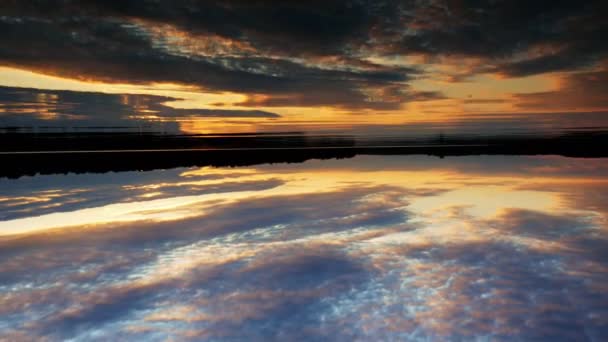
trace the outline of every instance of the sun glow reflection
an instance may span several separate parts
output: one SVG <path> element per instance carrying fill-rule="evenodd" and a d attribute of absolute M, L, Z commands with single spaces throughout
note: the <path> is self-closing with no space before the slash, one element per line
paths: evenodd
<path fill-rule="evenodd" d="M 495 217 L 503 208 L 525 208 L 529 210 L 549 212 L 556 210 L 562 202 L 558 194 L 552 191 L 518 190 L 531 181 L 535 184 L 588 183 L 598 182 L 602 184 L 607 181 L 600 179 L 575 180 L 557 177 L 524 177 L 476 174 L 474 181 L 465 174 L 447 169 L 416 171 L 349 171 L 326 169 L 316 169 L 292 170 L 286 173 L 258 172 L 254 169 L 235 169 L 226 174 L 226 170 L 207 167 L 184 171 L 176 181 L 124 186 L 123 191 L 146 191 L 137 201 L 110 204 L 98 207 L 85 208 L 74 211 L 48 214 L 37 217 L 29 217 L 0 222 L 0 236 L 32 233 L 64 227 L 89 226 L 122 222 L 182 220 L 203 215 L 217 206 L 233 203 L 255 197 L 261 200 L 278 196 L 289 196 L 347 191 L 352 188 L 396 187 L 402 190 L 405 198 L 408 191 L 419 189 L 431 189 L 440 184 L 439 193 L 433 196 L 423 196 L 407 202 L 407 209 L 422 215 L 431 215 L 447 210 L 455 203 L 465 208 L 465 212 L 477 219 Z M 164 189 L 174 187 L 180 188 L 221 186 L 234 181 L 240 184 L 262 182 L 270 180 L 280 181 L 281 185 L 269 189 L 256 191 L 232 191 L 191 196 L 175 196 L 162 198 Z M 47 201 L 60 194 L 49 194 L 27 198 L 3 198 L 4 201 L 36 202 Z"/>

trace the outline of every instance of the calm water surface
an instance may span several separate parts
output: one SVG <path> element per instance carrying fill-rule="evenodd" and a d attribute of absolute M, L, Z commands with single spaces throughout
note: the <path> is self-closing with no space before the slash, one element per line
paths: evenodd
<path fill-rule="evenodd" d="M 146 172 L 42 176 L 0 180 L 0 340 L 167 340 L 368 340 L 608 340 L 608 159 L 571 159 L 559 157 L 485 157 L 363 156 L 350 159 L 236 168 L 187 168 Z"/>

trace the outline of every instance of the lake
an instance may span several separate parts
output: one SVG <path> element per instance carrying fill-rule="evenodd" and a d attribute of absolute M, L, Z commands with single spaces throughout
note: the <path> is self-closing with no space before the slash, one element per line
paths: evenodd
<path fill-rule="evenodd" d="M 395 156 L 362 155 L 351 158 L 233 167 L 190 167 L 145 171 L 43 175 L 0 180 L 0 329 L 5 340 L 165 340 L 171 337 L 180 340 L 369 340 L 608 340 L 608 159 L 547 156 L 469 156 L 441 158 L 421 155 Z"/>

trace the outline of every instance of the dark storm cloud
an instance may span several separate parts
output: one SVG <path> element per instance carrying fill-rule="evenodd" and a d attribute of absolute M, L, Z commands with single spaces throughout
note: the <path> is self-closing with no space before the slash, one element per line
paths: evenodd
<path fill-rule="evenodd" d="M 41 19 L 22 18 L 18 22 L 6 21 L 1 22 L 3 47 L 0 51 L 0 59 L 9 65 L 29 67 L 35 70 L 48 71 L 72 77 L 88 77 L 104 81 L 140 83 L 157 82 L 173 82 L 197 85 L 209 89 L 245 92 L 273 92 L 286 93 L 320 88 L 325 91 L 338 90 L 337 86 L 348 86 L 349 81 L 362 82 L 371 84 L 407 80 L 406 76 L 399 73 L 381 72 L 354 72 L 307 67 L 289 61 L 264 58 L 197 57 L 173 54 L 154 44 L 146 34 L 135 29 L 127 22 L 114 19 L 97 19 L 76 17 L 49 22 Z M 320 81 L 327 80 L 327 86 Z"/>
<path fill-rule="evenodd" d="M 421 53 L 431 55 L 449 55 L 477 57 L 493 65 L 481 67 L 477 72 L 489 71 L 501 73 L 510 76 L 525 76 L 554 71 L 573 70 L 589 65 L 608 56 L 608 47 L 603 40 L 608 32 L 608 26 L 603 18 L 608 12 L 608 7 L 604 1 L 479 1 L 473 0 L 451 1 L 428 1 L 429 5 L 416 8 L 408 24 L 414 33 L 405 35 L 394 44 L 397 51 L 403 53 Z M 520 53 L 531 53 L 528 55 L 511 58 Z M 398 31 L 392 35 L 400 36 Z"/>
<path fill-rule="evenodd" d="M 591 65 L 608 55 L 608 49 L 603 39 L 608 31 L 604 18 L 607 7 L 604 1 L 477 1 L 473 0 L 383 1 L 312 1 L 304 2 L 230 0 L 226 1 L 82 1 L 4 2 L 0 8 L 0 64 L 69 77 L 133 83 L 169 82 L 194 85 L 205 89 L 269 95 L 263 101 L 246 101 L 246 105 L 285 106 L 335 106 L 349 108 L 398 109 L 401 103 L 441 98 L 441 93 L 421 92 L 408 88 L 406 83 L 415 77 L 423 77 L 417 67 L 382 66 L 364 59 L 372 55 L 400 55 L 423 54 L 431 57 L 456 55 L 481 58 L 484 64 L 470 73 L 492 72 L 512 76 L 523 76 L 553 71 L 574 70 Z M 225 51 L 217 46 L 206 50 L 195 44 L 224 39 L 233 51 Z M 181 36 L 176 39 L 169 33 L 163 38 L 155 37 L 154 28 L 162 31 L 168 28 L 179 30 Z M 190 48 L 181 39 L 185 36 L 196 45 Z"/>
<path fill-rule="evenodd" d="M 100 17 L 136 18 L 173 25 L 189 32 L 204 34 L 214 34 L 236 40 L 250 41 L 263 49 L 278 50 L 290 50 L 298 54 L 305 52 L 323 54 L 332 54 L 340 51 L 356 37 L 364 39 L 372 26 L 381 19 L 374 15 L 374 7 L 369 1 L 324 1 L 290 2 L 269 0 L 257 1 L 230 0 L 226 1 L 195 1 L 189 0 L 167 1 L 142 1 L 132 0 L 111 2 L 92 0 L 86 1 L 52 1 L 14 5 L 7 8 L 8 13 L 15 15 L 24 15 L 34 13 L 38 16 L 57 18 L 72 14 Z"/>
<path fill-rule="evenodd" d="M 372 108 L 383 107 L 383 103 L 368 100 L 367 89 L 383 89 L 407 81 L 416 70 L 404 68 L 390 68 L 375 66 L 371 69 L 337 68 L 324 68 L 266 56 L 241 57 L 184 55 L 154 41 L 147 32 L 124 18 L 97 18 L 66 15 L 51 20 L 38 17 L 0 17 L 0 28 L 4 33 L 1 38 L 0 63 L 68 77 L 100 80 L 110 82 L 140 83 L 165 82 L 195 85 L 204 89 L 289 96 L 306 93 L 306 105 L 321 105 L 334 104 L 339 106 Z"/>

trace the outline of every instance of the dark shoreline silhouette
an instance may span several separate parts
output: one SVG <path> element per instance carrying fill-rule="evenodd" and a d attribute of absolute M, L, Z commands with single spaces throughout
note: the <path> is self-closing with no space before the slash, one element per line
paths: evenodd
<path fill-rule="evenodd" d="M 370 137 L 366 138 L 347 136 L 309 136 L 297 133 L 281 135 L 187 136 L 144 134 L 0 134 L 0 177 L 16 178 L 40 174 L 91 173 L 130 171 L 141 171 L 196 166 L 244 166 L 269 163 L 299 163 L 311 159 L 351 158 L 357 155 L 413 155 L 420 154 L 440 157 L 472 155 L 556 155 L 585 158 L 608 157 L 608 132 L 604 131 L 566 133 L 550 136 L 500 136 L 494 137 L 472 136 L 439 136 L 415 139 L 403 139 L 392 137 Z"/>

